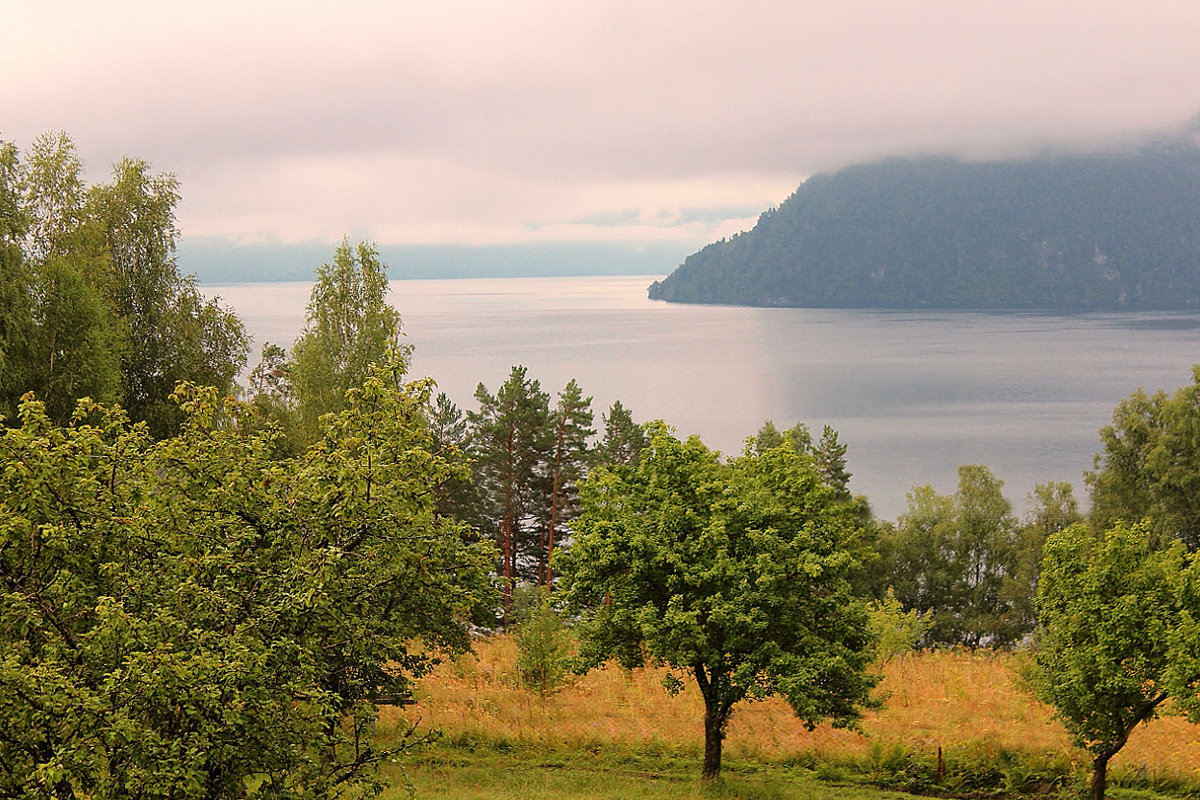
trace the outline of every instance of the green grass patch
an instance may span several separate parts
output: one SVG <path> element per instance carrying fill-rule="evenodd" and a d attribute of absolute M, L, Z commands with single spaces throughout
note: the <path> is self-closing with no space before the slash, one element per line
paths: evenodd
<path fill-rule="evenodd" d="M 910 797 L 905 794 L 863 785 L 837 785 L 820 779 L 814 771 L 801 764 L 727 760 L 720 780 L 706 786 L 699 779 L 700 762 L 695 753 L 662 751 L 648 753 L 607 746 L 578 750 L 542 748 L 502 743 L 497 748 L 477 742 L 468 744 L 441 742 L 405 759 L 403 773 L 398 766 L 388 770 L 393 784 L 382 800 L 408 800 L 410 787 L 418 798 L 447 798 L 453 800 L 601 800 L 636 797 L 645 800 L 869 800 Z"/>
<path fill-rule="evenodd" d="M 558 746 L 505 739 L 487 740 L 468 737 L 447 738 L 409 754 L 400 765 L 387 770 L 391 785 L 382 800 L 407 800 L 411 789 L 417 798 L 448 798 L 452 800 L 553 800 L 637 798 L 644 800 L 876 800 L 921 796 L 969 798 L 1072 798 L 1086 796 L 1086 774 L 1079 765 L 1057 754 L 1040 755 L 1009 750 L 986 741 L 955 744 L 941 754 L 896 745 L 874 745 L 866 755 L 831 758 L 805 752 L 781 761 L 726 757 L 721 780 L 705 786 L 699 779 L 700 757 L 693 749 L 668 747 L 643 748 L 599 740 L 579 746 Z M 1109 795 L 1115 800 L 1164 800 L 1168 798 L 1200 798 L 1200 783 L 1140 770 L 1117 770 L 1112 776 Z"/>

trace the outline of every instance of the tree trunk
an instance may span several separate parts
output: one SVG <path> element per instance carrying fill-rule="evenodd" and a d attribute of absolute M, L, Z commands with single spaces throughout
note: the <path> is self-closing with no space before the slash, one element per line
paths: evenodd
<path fill-rule="evenodd" d="M 502 589 L 502 628 L 507 631 L 513 598 L 514 559 L 513 524 L 512 515 L 506 511 L 501 521 L 501 551 L 502 570 L 504 578 Z"/>
<path fill-rule="evenodd" d="M 705 703 L 704 725 L 705 729 L 705 744 L 702 781 L 707 782 L 718 779 L 721 768 L 721 759 L 725 722 L 730 707 L 722 702 L 718 688 L 719 684 L 702 664 L 694 664 L 693 671 Z"/>
<path fill-rule="evenodd" d="M 1090 788 L 1090 800 L 1104 800 L 1106 785 L 1106 774 L 1107 764 L 1111 756 L 1107 753 L 1096 758 L 1093 763 L 1093 770 Z"/>
<path fill-rule="evenodd" d="M 1169 695 L 1165 692 L 1161 692 L 1156 696 L 1152 698 L 1138 709 L 1131 720 L 1124 724 L 1124 728 L 1114 743 L 1104 751 L 1096 756 L 1093 762 L 1093 770 L 1090 788 L 1090 800 L 1103 800 L 1105 794 L 1107 765 L 1110 759 L 1123 748 L 1135 727 L 1153 716 L 1157 707 L 1165 701 Z"/>
<path fill-rule="evenodd" d="M 544 582 L 547 591 L 553 591 L 553 578 L 551 562 L 553 553 L 555 529 L 558 523 L 558 504 L 560 469 L 556 463 L 553 481 L 551 499 L 551 510 L 549 526 L 547 533 L 547 538 L 545 555 L 546 559 L 545 565 Z"/>
<path fill-rule="evenodd" d="M 723 737 L 723 722 L 717 709 L 712 707 L 716 703 L 710 703 L 706 697 L 705 728 L 705 742 L 702 781 L 707 782 L 717 779 L 720 775 Z"/>

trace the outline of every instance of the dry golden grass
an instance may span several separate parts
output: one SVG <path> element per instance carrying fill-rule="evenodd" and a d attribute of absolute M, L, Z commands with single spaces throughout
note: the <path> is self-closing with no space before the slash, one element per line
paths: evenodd
<path fill-rule="evenodd" d="M 873 742 L 929 751 L 979 745 L 1038 753 L 1075 753 L 1061 727 L 1053 720 L 1049 708 L 1032 700 L 1020 687 L 1017 668 L 1020 656 L 985 652 L 921 652 L 886 664 L 879 690 L 885 706 L 866 715 L 860 733 L 823 726 L 807 732 L 781 700 L 740 704 L 730 721 L 725 749 L 728 756 L 775 760 L 802 753 L 851 756 L 866 753 Z M 702 750 L 702 703 L 694 683 L 674 698 L 662 689 L 663 670 L 647 669 L 630 672 L 611 666 L 578 678 L 547 699 L 520 689 L 515 678 L 515 644 L 505 636 L 478 641 L 475 653 L 444 664 L 420 684 L 417 705 L 403 710 L 406 719 L 421 718 L 421 727 L 439 728 L 451 737 L 581 749 L 609 744 L 648 750 Z M 1127 747 L 1113 762 L 1200 778 L 1200 728 L 1177 718 L 1164 718 L 1135 731 Z M 401 711 L 386 709 L 383 721 L 396 718 Z"/>

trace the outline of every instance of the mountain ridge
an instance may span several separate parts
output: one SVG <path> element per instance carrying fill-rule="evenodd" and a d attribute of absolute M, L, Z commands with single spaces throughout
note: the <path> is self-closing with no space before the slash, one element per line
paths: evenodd
<path fill-rule="evenodd" d="M 753 230 L 710 244 L 688 257 L 673 273 L 649 286 L 649 298 L 676 302 L 795 307 L 1005 309 L 1096 311 L 1200 308 L 1200 149 L 1193 136 L 1181 136 L 1132 151 L 970 163 L 942 156 L 884 159 L 810 177 L 781 205 L 762 214 Z"/>

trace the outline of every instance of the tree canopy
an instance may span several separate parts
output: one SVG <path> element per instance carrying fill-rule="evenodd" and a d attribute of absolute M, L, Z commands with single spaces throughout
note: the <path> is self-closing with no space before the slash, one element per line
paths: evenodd
<path fill-rule="evenodd" d="M 1161 390 L 1149 395 L 1140 389 L 1121 402 L 1114 411 L 1112 424 L 1101 429 L 1103 451 L 1095 456 L 1094 470 L 1086 475 L 1091 492 L 1093 524 L 1100 531 L 1119 521 L 1136 522 L 1148 518 L 1161 540 L 1179 539 L 1192 551 L 1200 547 L 1200 364 L 1192 368 L 1193 382 L 1170 395 Z"/>
<path fill-rule="evenodd" d="M 413 680 L 431 666 L 436 649 L 466 647 L 464 621 L 475 604 L 489 603 L 490 545 L 472 543 L 462 526 L 435 513 L 431 487 L 459 468 L 432 453 L 424 420 L 428 383 L 398 385 L 396 368 L 379 370 L 348 395 L 346 408 L 330 420 L 323 437 L 300 457 L 277 459 L 270 430 L 245 423 L 253 413 L 210 390 L 181 385 L 175 396 L 186 421 L 177 435 L 157 442 L 119 409 L 84 402 L 64 427 L 49 420 L 42 402 L 24 401 L 19 426 L 0 433 L 0 718 L 0 795 L 36 798 L 144 797 L 149 798 L 331 797 L 378 788 L 372 767 L 390 754 L 368 735 L 379 702 L 405 703 Z"/>
<path fill-rule="evenodd" d="M 634 464 L 601 468 L 581 486 L 583 510 L 574 527 L 575 538 L 560 567 L 565 598 L 586 617 L 583 657 L 590 664 L 612 657 L 629 666 L 641 665 L 644 657 L 684 672 L 696 681 L 705 703 L 705 779 L 719 775 L 725 726 L 736 703 L 780 694 L 808 727 L 830 717 L 836 725 L 852 724 L 876 680 L 864 672 L 871 657 L 865 607 L 852 595 L 847 577 L 854 564 L 852 549 L 856 529 L 851 508 L 821 479 L 812 458 L 785 444 L 723 462 L 694 436 L 681 443 L 662 422 L 647 425 L 647 443 Z M 684 684 L 676 678 L 670 688 L 678 691 Z"/>
<path fill-rule="evenodd" d="M 931 625 L 925 637 L 928 644 L 1007 647 L 1032 630 L 1032 619 L 1027 610 L 1031 575 L 1022 568 L 1022 539 L 1019 525 L 1001 491 L 1003 483 L 982 465 L 964 465 L 958 469 L 959 483 L 954 495 L 939 495 L 928 485 L 916 487 L 909 494 L 907 508 L 894 526 L 879 538 L 880 563 L 873 568 L 880 589 L 890 585 L 904 607 L 929 615 Z"/>
<path fill-rule="evenodd" d="M 1123 748 L 1135 727 L 1154 717 L 1171 697 L 1195 719 L 1200 703 L 1194 690 L 1200 678 L 1200 572 L 1178 543 L 1167 549 L 1158 548 L 1149 526 L 1120 523 L 1097 539 L 1079 524 L 1052 534 L 1047 541 L 1037 597 L 1038 627 L 1033 683 L 1040 699 L 1051 704 L 1076 743 L 1093 754 L 1091 800 L 1104 798 L 1108 761 Z"/>
<path fill-rule="evenodd" d="M 168 398 L 178 380 L 230 390 L 246 358 L 247 340 L 241 321 L 215 301 L 203 299 L 194 280 L 179 273 L 175 259 L 178 181 L 171 173 L 154 172 L 146 161 L 128 158 L 113 166 L 111 182 L 88 187 L 83 178 L 83 166 L 69 137 L 62 133 L 42 135 L 23 156 L 11 144 L 0 145 L 0 292 L 0 413 L 12 421 L 21 394 L 34 390 L 53 420 L 64 423 L 73 412 L 77 398 L 86 396 L 102 402 L 119 401 L 135 421 L 145 421 L 156 437 L 171 435 L 183 418 Z"/>
<path fill-rule="evenodd" d="M 322 414 L 339 411 L 345 407 L 347 390 L 362 383 L 374 364 L 384 364 L 390 349 L 406 355 L 408 350 L 400 341 L 400 314 L 387 302 L 388 284 L 386 269 L 373 246 L 361 242 L 352 247 L 346 239 L 335 250 L 332 260 L 318 268 L 306 312 L 306 326 L 294 344 L 289 375 L 296 408 L 296 432 L 303 445 L 319 437 L 319 419 Z"/>

